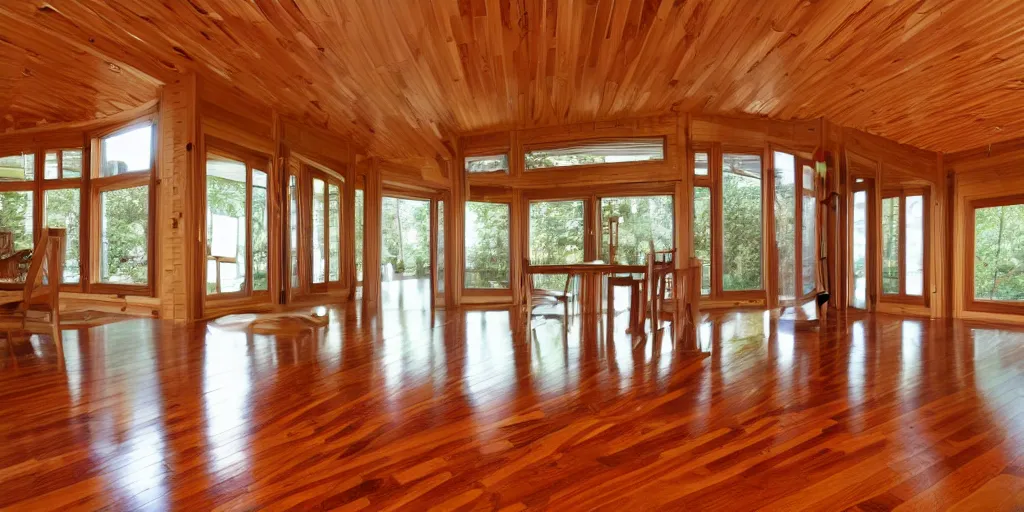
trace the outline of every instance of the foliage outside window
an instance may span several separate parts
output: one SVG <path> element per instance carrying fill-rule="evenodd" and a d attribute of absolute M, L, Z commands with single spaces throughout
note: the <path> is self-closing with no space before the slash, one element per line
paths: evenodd
<path fill-rule="evenodd" d="M 438 292 L 444 292 L 445 288 L 445 223 L 445 204 L 443 200 L 437 202 L 437 240 L 436 245 L 437 251 L 436 255 L 437 281 L 436 285 Z"/>
<path fill-rule="evenodd" d="M 66 228 L 66 251 L 62 283 L 80 283 L 81 268 L 80 225 L 80 189 L 76 188 L 48 190 L 45 193 L 45 227 Z"/>
<path fill-rule="evenodd" d="M 509 238 L 510 233 L 509 204 L 500 203 L 474 202 L 470 201 L 465 203 L 465 288 L 508 288 L 510 280 L 509 266 L 510 260 Z"/>
<path fill-rule="evenodd" d="M 390 270 L 396 279 L 407 278 L 430 278 L 430 234 L 429 201 L 384 197 L 382 201 L 382 246 L 381 261 L 385 268 Z"/>
<path fill-rule="evenodd" d="M 252 266 L 253 280 L 252 289 L 256 291 L 265 291 L 269 289 L 269 260 L 268 191 L 268 175 L 263 170 L 252 169 L 252 206 L 251 219 L 252 255 Z"/>
<path fill-rule="evenodd" d="M 817 199 L 815 189 L 815 178 L 813 169 L 805 164 L 802 169 L 802 187 L 803 191 L 802 200 L 801 244 L 802 293 L 806 296 L 816 289 L 818 250 L 817 227 Z"/>
<path fill-rule="evenodd" d="M 584 258 L 584 202 L 580 199 L 566 201 L 539 201 L 530 203 L 529 220 L 529 262 L 534 265 L 552 265 L 581 263 Z M 545 275 L 533 275 L 534 286 L 539 289 L 563 291 L 567 274 Z"/>
<path fill-rule="evenodd" d="M 722 290 L 729 291 L 757 290 L 762 289 L 762 196 L 761 159 L 759 155 L 736 154 L 724 154 L 723 159 L 722 177 L 723 249 Z"/>
<path fill-rule="evenodd" d="M 898 294 L 900 289 L 899 261 L 900 241 L 899 213 L 900 207 L 900 197 L 882 199 L 881 233 L 882 239 L 882 294 Z"/>
<path fill-rule="evenodd" d="M 29 191 L 11 191 L 7 192 L 0 192 L 0 232 L 6 232 L 11 233 L 13 244 L 13 250 L 33 249 L 34 245 L 33 234 L 33 193 Z"/>
<path fill-rule="evenodd" d="M 149 191 L 149 185 L 100 192 L 100 203 L 100 279 L 102 283 L 119 284 L 145 284 L 148 280 Z"/>
<path fill-rule="evenodd" d="M 465 168 L 467 173 L 509 172 L 509 166 L 507 154 L 497 154 L 493 155 L 489 155 L 469 156 L 465 157 Z"/>
<path fill-rule="evenodd" d="M 774 169 L 774 213 L 776 246 L 778 255 L 777 282 L 779 296 L 780 300 L 794 300 L 797 296 L 796 289 L 797 285 L 796 266 L 797 243 L 796 236 L 797 215 L 796 198 L 797 177 L 796 172 L 796 158 L 792 154 L 776 151 L 773 153 Z"/>
<path fill-rule="evenodd" d="M 206 200 L 207 274 L 206 278 L 207 294 L 241 292 L 245 288 L 247 252 L 246 235 L 247 214 L 246 210 L 247 184 L 247 166 L 242 162 L 209 154 L 207 158 L 206 169 Z"/>
<path fill-rule="evenodd" d="M 1024 302 L 1024 204 L 1008 204 L 998 206 L 975 208 L 974 213 L 973 280 L 974 284 L 973 295 L 974 300 Z"/>
<path fill-rule="evenodd" d="M 619 242 L 614 263 L 637 265 L 645 264 L 650 240 L 655 241 L 655 250 L 668 250 L 674 248 L 674 201 L 671 195 L 656 196 L 613 197 L 601 199 L 602 237 L 601 254 L 603 260 L 611 262 L 608 252 L 609 235 L 608 230 L 609 219 L 618 217 Z"/>
<path fill-rule="evenodd" d="M 340 230 L 341 220 L 341 198 L 340 187 L 335 184 L 329 184 L 328 188 L 329 228 L 328 238 L 329 254 L 329 281 L 339 281 L 341 277 L 341 267 L 340 263 L 341 255 Z"/>
<path fill-rule="evenodd" d="M 525 169 L 530 170 L 557 167 L 657 160 L 664 160 L 664 139 L 660 137 L 637 138 L 583 142 L 554 148 L 538 149 L 525 152 Z"/>
<path fill-rule="evenodd" d="M 288 195 L 289 201 L 289 241 L 290 263 L 290 281 L 292 289 L 297 289 L 300 285 L 299 278 L 298 251 L 298 221 L 299 217 L 298 206 L 298 198 L 297 177 L 294 175 L 289 175 Z"/>
<path fill-rule="evenodd" d="M 712 260 L 711 256 L 712 238 L 712 212 L 711 189 L 707 187 L 694 187 L 693 218 L 693 234 L 694 256 L 701 260 L 702 269 L 701 274 L 701 295 L 711 295 L 711 276 Z"/>

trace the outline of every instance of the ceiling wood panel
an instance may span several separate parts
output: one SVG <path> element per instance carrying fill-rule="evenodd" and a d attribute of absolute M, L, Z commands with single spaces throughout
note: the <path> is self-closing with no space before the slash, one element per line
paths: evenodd
<path fill-rule="evenodd" d="M 0 128 L 9 129 L 106 115 L 154 99 L 156 86 L 190 70 L 272 105 L 287 116 L 347 136 L 379 156 L 429 158 L 451 152 L 443 141 L 459 133 L 607 120 L 672 112 L 757 115 L 777 119 L 811 119 L 824 116 L 837 123 L 930 150 L 952 152 L 1024 135 L 1024 2 L 984 2 L 953 0 L 811 2 L 803 0 L 750 1 L 572 0 L 164 0 L 12 0 L 0 6 Z"/>

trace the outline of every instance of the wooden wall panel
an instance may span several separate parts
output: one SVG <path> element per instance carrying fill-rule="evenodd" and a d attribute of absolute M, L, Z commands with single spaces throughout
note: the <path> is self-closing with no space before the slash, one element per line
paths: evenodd
<path fill-rule="evenodd" d="M 366 177 L 364 201 L 365 208 L 364 221 L 364 242 L 365 246 L 363 272 L 363 304 L 367 311 L 374 311 L 380 306 L 381 286 L 381 239 L 382 217 L 382 176 L 379 169 L 379 163 L 376 158 L 372 158 L 368 161 L 369 167 L 366 172 Z"/>

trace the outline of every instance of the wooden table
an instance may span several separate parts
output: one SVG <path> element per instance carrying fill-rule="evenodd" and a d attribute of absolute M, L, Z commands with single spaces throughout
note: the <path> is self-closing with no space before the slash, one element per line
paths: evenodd
<path fill-rule="evenodd" d="M 523 293 L 527 304 L 529 304 L 532 287 L 532 275 L 541 274 L 569 274 L 581 276 L 580 296 L 581 312 L 585 314 L 596 314 L 600 312 L 601 284 L 601 276 L 608 274 L 628 274 L 644 273 L 648 268 L 644 265 L 631 265 L 608 263 L 599 260 L 574 264 L 544 265 L 528 265 L 524 270 L 527 277 L 527 286 Z"/>

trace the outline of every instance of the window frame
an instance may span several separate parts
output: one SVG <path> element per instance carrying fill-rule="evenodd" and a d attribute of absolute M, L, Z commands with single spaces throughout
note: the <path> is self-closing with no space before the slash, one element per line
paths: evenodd
<path fill-rule="evenodd" d="M 83 190 L 89 190 L 81 196 L 87 198 L 89 218 L 88 231 L 89 248 L 83 254 L 88 255 L 88 271 L 83 273 L 80 280 L 87 281 L 85 288 L 88 293 L 127 295 L 155 296 L 157 271 L 155 263 L 158 261 L 156 227 L 157 208 L 156 199 L 158 144 L 159 127 L 157 113 L 152 113 L 112 128 L 88 134 L 90 143 L 88 159 L 83 152 L 83 162 L 89 160 L 88 169 L 83 169 Z M 101 271 L 99 267 L 101 238 L 101 192 L 148 186 L 147 245 L 147 280 L 145 284 L 130 284 L 108 283 L 100 281 Z M 134 171 L 114 176 L 100 177 L 101 144 L 103 139 L 136 129 L 147 124 L 151 126 L 150 169 L 143 171 Z M 64 180 L 49 180 L 58 183 Z"/>
<path fill-rule="evenodd" d="M 965 245 L 969 252 L 965 258 L 966 269 L 964 290 L 965 310 L 975 312 L 1019 315 L 1024 313 L 1024 301 L 1019 302 L 1000 300 L 978 299 L 974 298 L 975 278 L 976 210 L 984 208 L 1019 205 L 1024 205 L 1024 194 L 975 199 L 968 201 L 966 211 L 967 215 L 965 228 Z"/>
<path fill-rule="evenodd" d="M 820 263 L 820 229 L 816 218 L 813 236 L 814 240 L 814 266 L 813 275 L 814 287 L 810 292 L 804 293 L 803 266 L 803 255 L 804 199 L 809 197 L 818 205 L 817 192 L 818 184 L 816 179 L 812 160 L 802 155 L 800 151 L 796 151 L 786 147 L 773 145 L 768 148 L 771 159 L 769 166 L 772 173 L 771 199 L 770 210 L 772 218 L 771 223 L 772 230 L 771 256 L 774 265 L 778 267 L 780 259 L 776 228 L 774 175 L 775 171 L 775 153 L 784 153 L 793 157 L 794 161 L 794 245 L 795 292 L 793 301 L 781 301 L 780 296 L 778 271 L 774 275 L 772 281 L 773 293 L 780 305 L 787 306 L 805 302 L 815 296 L 821 287 L 818 281 L 818 267 Z M 812 168 L 811 189 L 805 187 L 804 170 L 805 165 Z"/>
<path fill-rule="evenodd" d="M 309 293 L 314 294 L 326 293 L 343 288 L 345 276 L 345 238 L 344 234 L 345 218 L 344 208 L 345 192 L 345 180 L 341 177 L 311 164 L 303 162 L 301 175 L 305 175 L 299 180 L 300 189 L 304 183 L 308 193 L 304 196 L 300 190 L 299 197 L 309 199 L 305 203 L 305 208 L 300 200 L 299 211 L 303 213 L 304 207 L 306 214 L 302 214 L 309 229 L 310 236 L 304 257 L 300 250 L 299 259 L 305 258 L 310 270 L 308 284 Z M 313 237 L 317 235 L 313 231 L 313 179 L 318 179 L 324 181 L 324 227 L 322 235 L 324 251 L 324 281 L 320 283 L 313 282 L 313 270 L 314 266 L 312 245 Z M 330 200 L 329 193 L 331 185 L 337 186 L 339 191 L 339 223 L 337 227 L 339 240 L 339 271 L 337 280 L 331 280 L 330 273 L 330 233 L 332 228 L 330 220 Z M 301 240 L 303 230 L 299 230 Z M 300 274 L 300 287 L 303 282 Z"/>
<path fill-rule="evenodd" d="M 269 300 L 271 284 L 268 277 L 272 267 L 269 257 L 272 251 L 269 244 L 270 230 L 270 207 L 275 190 L 270 167 L 270 157 L 238 148 L 219 140 L 207 137 L 203 159 L 202 171 L 203 181 L 200 194 L 203 208 L 201 237 L 202 241 L 201 289 L 206 303 L 215 303 L 219 301 L 245 299 L 256 301 L 263 299 Z M 242 290 L 230 292 L 222 292 L 206 293 L 208 273 L 208 247 L 206 219 L 205 215 L 208 205 L 207 189 L 205 179 L 207 175 L 206 167 L 209 154 L 243 163 L 246 170 L 246 193 L 245 204 L 246 218 L 245 227 L 246 245 L 245 278 Z M 254 290 L 252 222 L 254 171 L 260 171 L 267 175 L 268 285 L 267 290 Z"/>
<path fill-rule="evenodd" d="M 662 165 L 668 160 L 667 135 L 652 135 L 650 136 L 614 137 L 601 137 L 578 139 L 574 139 L 528 144 L 524 144 L 521 150 L 523 172 L 528 173 L 597 167 L 615 166 Z M 533 168 L 527 167 L 526 162 L 527 155 L 531 152 L 567 148 L 605 143 L 610 143 L 646 139 L 661 141 L 662 155 L 660 159 L 655 159 L 615 162 L 602 162 Z"/>
<path fill-rule="evenodd" d="M 507 150 L 493 151 L 481 150 L 483 151 L 466 152 L 463 156 L 463 171 L 466 176 L 495 176 L 510 175 L 512 164 L 511 152 Z M 470 171 L 467 164 L 468 158 L 479 157 L 499 157 L 504 156 L 506 160 L 506 165 L 507 169 L 503 170 L 485 171 Z"/>
<path fill-rule="evenodd" d="M 766 182 L 767 168 L 770 160 L 766 155 L 768 148 L 737 145 L 731 145 L 715 143 L 711 145 L 712 149 L 709 162 L 709 175 L 712 179 L 712 256 L 713 260 L 712 275 L 711 300 L 733 301 L 737 302 L 762 301 L 768 306 L 769 277 L 765 271 L 767 258 L 763 255 L 770 254 L 765 250 L 769 241 L 770 231 L 767 219 L 772 218 L 773 213 L 769 208 L 773 205 L 768 196 L 772 191 L 772 187 Z M 724 158 L 726 154 L 757 156 L 761 163 L 761 216 L 760 220 L 762 257 L 761 262 L 761 288 L 748 290 L 724 290 L 724 193 L 723 189 L 724 173 Z"/>
<path fill-rule="evenodd" d="M 883 189 L 881 195 L 879 204 L 886 199 L 898 198 L 900 203 L 898 211 L 898 220 L 899 246 L 898 251 L 899 293 L 885 293 L 881 281 L 881 260 L 879 266 L 877 289 L 880 302 L 928 306 L 931 286 L 930 279 L 930 240 L 931 218 L 930 191 L 927 187 L 895 187 Z M 923 205 L 922 220 L 923 240 L 922 295 L 907 295 L 906 290 L 906 246 L 907 242 L 906 231 L 906 213 L 908 206 L 907 197 L 921 196 Z M 878 217 L 878 253 L 882 255 L 882 218 Z M 973 256 L 973 231 L 971 236 Z M 973 282 L 973 273 L 970 278 Z"/>

